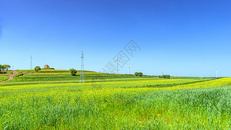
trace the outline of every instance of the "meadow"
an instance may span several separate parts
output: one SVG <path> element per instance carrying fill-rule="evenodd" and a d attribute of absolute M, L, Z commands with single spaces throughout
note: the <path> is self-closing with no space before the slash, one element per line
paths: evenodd
<path fill-rule="evenodd" d="M 10 78 L 9 77 L 9 75 L 13 72 L 11 71 L 1 72 L 0 70 L 0 82 L 4 81 Z"/>
<path fill-rule="evenodd" d="M 10 76 L 0 76 L 0 82 L 4 81 L 10 78 L 8 77 Z"/>
<path fill-rule="evenodd" d="M 79 83 L 79 76 L 70 76 L 70 72 L 63 70 L 53 70 L 36 72 L 28 70 L 21 70 L 12 81 L 0 84 L 0 128 L 3 129 L 230 129 L 231 91 L 231 78 L 219 78 L 221 79 L 195 77 L 195 78 L 176 77 L 172 79 L 161 79 L 157 77 L 152 77 L 148 76 L 138 77 L 131 75 L 120 75 L 99 73 L 90 71 L 85 71 L 86 83 Z"/>

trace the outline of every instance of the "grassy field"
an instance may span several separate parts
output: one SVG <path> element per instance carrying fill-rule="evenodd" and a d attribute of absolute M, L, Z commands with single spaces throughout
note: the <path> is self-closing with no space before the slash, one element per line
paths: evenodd
<path fill-rule="evenodd" d="M 4 81 L 8 79 L 9 79 L 9 75 L 13 72 L 11 71 L 0 71 L 0 82 Z"/>
<path fill-rule="evenodd" d="M 0 82 L 4 81 L 10 78 L 8 77 L 10 76 L 0 76 Z"/>
<path fill-rule="evenodd" d="M 156 77 L 138 77 L 131 75 L 118 75 L 98 73 L 89 71 L 85 72 L 86 83 L 79 83 L 79 76 L 70 76 L 70 72 L 64 70 L 32 72 L 34 71 L 21 70 L 17 76 L 11 81 L 6 83 L 0 84 L 0 128 L 3 129 L 230 129 L 231 91 L 231 78 L 224 78 L 218 79 L 210 78 L 186 77 L 170 79 L 160 79 Z"/>

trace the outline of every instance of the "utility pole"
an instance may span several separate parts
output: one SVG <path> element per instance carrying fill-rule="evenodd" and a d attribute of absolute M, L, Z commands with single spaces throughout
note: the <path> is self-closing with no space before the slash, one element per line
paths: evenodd
<path fill-rule="evenodd" d="M 216 77 L 218 80 L 218 69 L 216 69 Z"/>
<path fill-rule="evenodd" d="M 85 82 L 84 77 L 84 55 L 82 50 L 81 61 L 81 66 L 80 79 L 80 83 L 84 83 Z"/>
<path fill-rule="evenodd" d="M 128 66 L 128 73 L 130 76 L 130 66 Z"/>
<path fill-rule="evenodd" d="M 128 67 L 128 74 L 130 75 L 131 74 L 130 71 L 131 67 L 135 64 L 133 64 L 126 67 Z"/>

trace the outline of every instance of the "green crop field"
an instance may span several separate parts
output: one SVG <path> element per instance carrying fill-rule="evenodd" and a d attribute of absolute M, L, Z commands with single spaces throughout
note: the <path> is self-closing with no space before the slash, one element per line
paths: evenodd
<path fill-rule="evenodd" d="M 230 129 L 231 120 L 230 116 L 231 104 L 231 78 L 222 78 L 218 79 L 212 78 L 188 77 L 175 77 L 171 79 L 162 79 L 157 77 L 147 76 L 142 77 L 131 75 L 121 75 L 100 73 L 89 71 L 84 71 L 86 83 L 79 83 L 79 71 L 76 76 L 71 76 L 70 72 L 66 70 L 45 70 L 37 72 L 30 70 L 18 70 L 18 74 L 10 81 L 0 85 L 0 128 L 3 129 L 90 129 Z"/>

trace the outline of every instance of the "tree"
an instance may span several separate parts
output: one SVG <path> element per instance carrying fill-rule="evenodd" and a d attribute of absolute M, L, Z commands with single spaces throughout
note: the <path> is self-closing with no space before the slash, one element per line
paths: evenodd
<path fill-rule="evenodd" d="M 6 67 L 6 65 L 1 65 L 1 70 L 4 71 Z"/>
<path fill-rule="evenodd" d="M 77 71 L 78 70 L 76 70 L 72 68 L 71 70 L 70 68 L 71 75 L 74 76 L 76 75 Z"/>
<path fill-rule="evenodd" d="M 138 76 L 138 72 L 135 72 L 135 76 Z"/>
<path fill-rule="evenodd" d="M 10 67 L 10 65 L 0 65 L 0 70 L 4 71 L 6 68 L 7 72 Z"/>
<path fill-rule="evenodd" d="M 143 73 L 141 72 L 139 72 L 139 76 L 143 76 Z"/>
<path fill-rule="evenodd" d="M 141 72 L 135 72 L 135 76 L 143 76 L 143 73 Z"/>
<path fill-rule="evenodd" d="M 40 69 L 41 70 L 40 66 L 36 66 L 34 69 L 37 73 Z"/>
<path fill-rule="evenodd" d="M 12 66 L 8 65 L 3 65 L 6 70 L 8 71 L 8 69 Z"/>
<path fill-rule="evenodd" d="M 159 78 L 161 78 L 170 79 L 170 75 L 160 75 Z"/>

